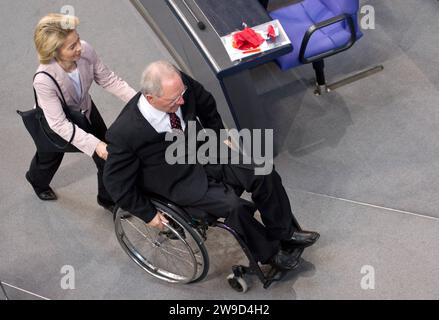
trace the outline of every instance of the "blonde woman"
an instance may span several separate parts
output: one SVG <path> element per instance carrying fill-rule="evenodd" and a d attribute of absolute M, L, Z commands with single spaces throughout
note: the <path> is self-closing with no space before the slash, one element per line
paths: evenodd
<path fill-rule="evenodd" d="M 105 141 L 106 126 L 89 94 L 89 90 L 93 81 L 126 103 L 135 95 L 136 91 L 104 65 L 90 44 L 81 40 L 76 29 L 79 23 L 78 18 L 59 14 L 49 14 L 40 20 L 35 31 L 34 40 L 40 63 L 37 72 L 45 71 L 55 78 L 59 85 L 69 107 L 83 111 L 91 124 L 91 132 L 86 132 L 77 126 L 72 144 L 85 154 L 93 158 L 98 170 L 98 204 L 111 211 L 114 203 L 105 189 L 102 180 L 103 167 L 108 154 Z M 34 84 L 37 95 L 38 102 L 51 129 L 66 140 L 69 141 L 73 131 L 71 123 L 67 120 L 60 101 L 61 96 L 54 82 L 46 74 L 39 74 L 35 77 Z M 43 153 L 37 151 L 26 174 L 26 178 L 33 188 L 38 197 L 42 200 L 56 200 L 57 196 L 49 185 L 63 158 L 64 153 Z"/>

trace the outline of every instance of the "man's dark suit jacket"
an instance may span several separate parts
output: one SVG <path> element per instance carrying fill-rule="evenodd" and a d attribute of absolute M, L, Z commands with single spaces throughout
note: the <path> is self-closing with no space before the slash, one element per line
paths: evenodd
<path fill-rule="evenodd" d="M 202 165 L 198 164 L 181 164 L 169 165 L 165 160 L 166 148 L 174 142 L 165 140 L 166 133 L 158 133 L 143 116 L 138 107 L 138 103 L 141 93 L 137 93 L 129 102 L 107 132 L 108 151 L 109 155 L 105 165 L 104 176 L 104 183 L 107 190 L 117 205 L 147 222 L 154 218 L 156 212 L 148 197 L 148 193 L 158 194 L 182 206 L 191 204 L 201 199 L 207 191 L 208 184 L 207 177 Z M 216 108 L 216 103 L 212 95 L 204 89 L 202 85 L 190 77 L 182 73 L 182 80 L 188 88 L 184 96 L 185 104 L 181 107 L 184 121 L 196 121 L 197 116 L 204 127 L 212 129 L 219 135 L 219 131 L 224 128 L 222 120 Z M 197 122 L 197 132 L 202 129 Z M 188 126 L 186 126 L 186 138 L 187 136 Z"/>

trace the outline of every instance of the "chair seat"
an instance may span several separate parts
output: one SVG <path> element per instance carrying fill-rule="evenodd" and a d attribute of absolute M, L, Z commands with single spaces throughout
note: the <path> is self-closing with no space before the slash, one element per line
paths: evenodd
<path fill-rule="evenodd" d="M 273 19 L 278 19 L 283 27 L 292 43 L 294 49 L 292 52 L 277 59 L 280 68 L 284 70 L 295 67 L 302 64 L 299 59 L 300 49 L 302 45 L 302 41 L 307 30 L 313 25 L 339 15 L 335 13 L 323 3 L 319 0 L 306 0 L 299 3 L 287 6 L 271 12 L 270 15 Z M 350 33 L 346 22 L 340 22 L 318 30 L 313 34 L 308 44 L 305 56 L 307 58 L 333 50 L 346 44 L 350 39 Z M 362 36 L 361 32 L 357 30 L 357 40 Z"/>

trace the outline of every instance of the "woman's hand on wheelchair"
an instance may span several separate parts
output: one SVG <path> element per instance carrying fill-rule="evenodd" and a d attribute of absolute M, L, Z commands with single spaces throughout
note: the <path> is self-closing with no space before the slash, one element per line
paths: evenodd
<path fill-rule="evenodd" d="M 154 218 L 146 225 L 157 228 L 161 230 L 164 230 L 167 224 L 169 224 L 169 222 L 162 213 L 161 211 L 157 211 L 157 212 Z"/>
<path fill-rule="evenodd" d="M 108 154 L 107 148 L 107 144 L 104 142 L 100 141 L 97 146 L 95 150 L 96 154 L 102 159 L 105 160 L 107 160 Z"/>

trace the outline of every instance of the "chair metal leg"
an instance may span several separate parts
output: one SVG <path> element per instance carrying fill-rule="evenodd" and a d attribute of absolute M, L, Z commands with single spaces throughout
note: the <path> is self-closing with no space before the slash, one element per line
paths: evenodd
<path fill-rule="evenodd" d="M 8 300 L 8 297 L 1 281 L 0 282 L 0 286 L 2 291 L 4 295 L 6 300 Z"/>
<path fill-rule="evenodd" d="M 324 60 L 320 60 L 312 63 L 313 67 L 315 71 L 316 79 L 316 87 L 314 93 L 314 94 L 319 96 L 326 92 L 327 92 L 326 80 L 324 72 Z"/>
<path fill-rule="evenodd" d="M 374 67 L 373 67 L 350 76 L 331 84 L 327 86 L 328 92 L 330 91 L 334 91 L 336 89 L 364 78 L 365 78 L 372 75 L 384 70 L 384 69 L 383 65 L 379 65 Z"/>
<path fill-rule="evenodd" d="M 375 66 L 366 70 L 362 71 L 338 81 L 331 84 L 327 84 L 326 81 L 324 71 L 324 60 L 319 60 L 321 61 L 316 61 L 312 63 L 315 71 L 316 77 L 316 87 L 313 93 L 318 96 L 336 90 L 336 89 L 372 75 L 384 70 L 383 65 Z"/>

